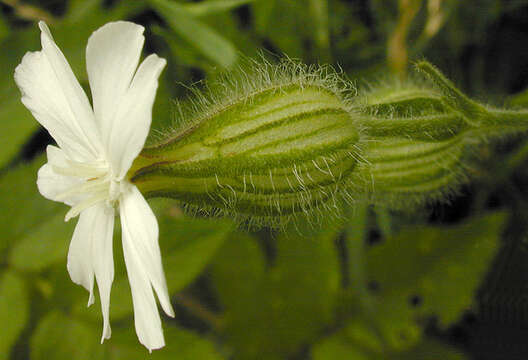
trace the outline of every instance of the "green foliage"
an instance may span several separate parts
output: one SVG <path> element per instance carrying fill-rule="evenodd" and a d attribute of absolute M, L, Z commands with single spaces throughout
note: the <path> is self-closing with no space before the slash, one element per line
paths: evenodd
<path fill-rule="evenodd" d="M 11 348 L 26 325 L 29 318 L 29 296 L 27 288 L 23 280 L 15 273 L 11 271 L 6 271 L 0 274 L 0 319 L 2 319 L 2 336 L 0 339 L 0 357 L 7 359 L 9 356 Z"/>
<path fill-rule="evenodd" d="M 2 1 L 0 12 L 0 124 L 0 232 L 0 358 L 17 360 L 100 359 L 261 359 L 458 360 L 498 356 L 502 360 L 528 357 L 515 347 L 515 338 L 524 347 L 526 320 L 526 218 L 528 211 L 526 196 L 528 146 L 524 138 L 528 105 L 526 16 L 527 1 L 484 0 L 362 1 L 332 0 L 118 0 Z M 329 64 L 338 71 L 313 65 L 306 74 L 322 79 L 335 91 L 359 135 L 350 165 L 362 175 L 350 178 L 355 187 L 329 194 L 329 199 L 348 199 L 338 222 L 333 218 L 342 203 L 331 201 L 325 207 L 298 207 L 302 211 L 316 209 L 308 219 L 301 218 L 277 232 L 264 227 L 258 232 L 235 230 L 232 220 L 183 215 L 177 202 L 150 200 L 160 226 L 160 247 L 176 319 L 163 318 L 166 347 L 149 354 L 136 340 L 128 279 L 125 272 L 118 223 L 114 242 L 115 274 L 111 303 L 112 338 L 101 344 L 101 304 L 86 308 L 87 291 L 72 283 L 64 264 L 76 219 L 64 224 L 65 205 L 43 199 L 35 184 L 37 171 L 44 161 L 40 153 L 44 146 L 37 123 L 23 106 L 11 75 L 25 52 L 40 49 L 37 20 L 45 19 L 83 87 L 88 89 L 85 61 L 86 38 L 99 26 L 113 20 L 131 20 L 146 26 L 146 54 L 154 52 L 167 59 L 154 107 L 150 145 L 220 112 L 214 131 L 233 125 L 240 113 L 260 104 L 253 90 L 274 79 L 298 79 L 299 64 Z M 204 203 L 217 193 L 227 200 L 244 186 L 241 176 L 238 189 L 219 175 L 222 169 L 231 174 L 244 165 L 232 158 L 223 163 L 214 157 L 205 170 L 211 176 Z M 306 182 L 314 174 L 299 170 L 300 161 L 295 172 L 268 174 L 268 162 L 255 182 L 266 194 L 293 179 Z M 185 191 L 204 182 L 188 183 L 188 169 L 182 161 L 174 165 L 172 182 Z M 263 144 L 289 134 L 288 119 L 262 139 Z M 304 126 L 317 124 L 304 116 L 313 110 L 300 103 Z M 235 132 L 233 126 L 210 141 L 224 141 Z M 323 103 L 329 92 L 314 92 L 313 99 Z M 248 217 L 238 217 L 241 228 L 252 228 Z M 276 202 L 263 201 L 267 210 L 277 209 Z M 464 320 L 466 312 L 477 318 L 472 324 Z M 305 96 L 313 89 L 300 82 Z M 191 141 L 200 143 L 206 138 L 194 135 Z M 454 200 L 439 206 L 435 199 Z M 327 172 L 323 161 L 316 165 Z M 282 192 L 276 199 L 288 200 Z"/>
<path fill-rule="evenodd" d="M 169 23 L 171 28 L 175 33 L 174 35 L 181 37 L 194 46 L 205 56 L 223 67 L 228 68 L 236 61 L 237 55 L 234 45 L 205 24 L 194 18 L 195 14 L 187 8 L 175 2 L 164 0 L 148 0 L 154 9 Z"/>
<path fill-rule="evenodd" d="M 39 271 L 55 263 L 63 263 L 67 253 L 67 248 L 68 240 L 73 231 L 73 224 L 65 224 L 64 220 L 64 216 L 61 212 L 48 220 L 40 226 L 35 228 L 25 236 L 17 241 L 11 249 L 8 260 L 10 265 L 19 270 L 30 271 Z"/>
<path fill-rule="evenodd" d="M 498 249 L 501 230 L 504 219 L 503 215 L 496 214 L 480 218 L 476 218 L 466 223 L 456 226 L 436 229 L 428 227 L 405 230 L 369 251 L 367 259 L 368 282 L 376 284 L 377 290 L 374 294 L 373 299 L 376 305 L 376 317 L 375 321 L 379 323 L 381 334 L 393 348 L 404 348 L 414 343 L 420 335 L 419 323 L 434 315 L 440 327 L 445 327 L 459 319 L 462 313 L 473 305 L 473 297 Z"/>
<path fill-rule="evenodd" d="M 0 151 L 0 168 L 5 167 L 8 162 L 16 155 L 20 148 L 35 130 L 38 126 L 30 114 L 20 101 L 16 87 L 12 78 L 16 66 L 27 50 L 36 48 L 38 43 L 38 33 L 36 28 L 25 30 L 19 30 L 5 35 L 0 41 L 0 47 L 2 50 L 2 56 L 0 56 L 0 67 L 10 76 L 3 76 L 0 80 L 0 97 L 2 104 L 0 108 L 0 121 L 4 126 L 3 130 L 0 134 L 0 141 L 2 144 Z"/>
<path fill-rule="evenodd" d="M 235 350 L 236 358 L 250 359 L 262 356 L 267 359 L 281 359 L 298 351 L 300 346 L 313 340 L 324 328 L 325 323 L 333 319 L 332 310 L 335 304 L 339 280 L 337 254 L 333 244 L 337 233 L 337 229 L 320 231 L 308 239 L 294 232 L 277 238 L 277 257 L 270 269 L 265 269 L 262 256 L 254 240 L 244 236 L 229 242 L 222 248 L 213 267 L 213 280 L 226 314 L 221 331 Z"/>
<path fill-rule="evenodd" d="M 218 360 L 222 358 L 210 342 L 191 332 L 172 326 L 165 326 L 165 337 L 169 344 L 164 349 L 149 355 L 147 351 L 138 344 L 133 327 L 114 328 L 112 344 L 108 343 L 101 345 L 99 341 L 99 329 L 97 325 L 80 319 L 73 318 L 59 312 L 52 312 L 45 315 L 37 327 L 31 341 L 31 358 L 38 360 L 61 360 L 72 359 L 103 360 L 136 359 L 140 356 L 155 360 L 181 359 L 186 360 L 196 359 L 213 360 Z"/>
<path fill-rule="evenodd" d="M 5 221 L 2 225 L 3 235 L 0 244 L 0 253 L 3 258 L 7 249 L 12 245 L 19 247 L 26 247 L 29 251 L 32 246 L 45 247 L 47 252 L 55 254 L 60 251 L 60 243 L 67 244 L 61 237 L 72 233 L 72 227 L 65 224 L 61 227 L 54 223 L 61 214 L 65 214 L 63 205 L 45 199 L 39 195 L 36 184 L 36 174 L 39 168 L 43 163 L 43 158 L 29 164 L 19 166 L 0 178 L 0 207 L 9 211 L 9 221 Z M 38 259 L 41 255 L 38 251 L 34 253 L 35 258 L 28 258 L 26 262 L 52 262 L 54 259 Z M 15 254 L 11 254 L 12 260 L 19 263 L 24 262 L 24 254 L 16 255 L 17 250 L 13 250 Z M 47 231 L 52 229 L 60 230 L 58 233 Z M 26 264 L 21 266 L 31 268 L 33 264 Z M 43 240 L 43 244 L 36 244 Z M 44 235 L 44 239 L 39 237 Z"/>
<path fill-rule="evenodd" d="M 54 311 L 46 315 L 38 325 L 31 339 L 31 355 L 34 360 L 63 360 L 74 358 L 97 359 L 102 359 L 104 352 L 104 348 L 99 345 L 99 332 L 95 325 L 86 323 L 66 316 L 59 312 Z"/>
<path fill-rule="evenodd" d="M 148 359 L 157 360 L 170 360 L 174 359 L 189 360 L 201 359 L 206 360 L 219 360 L 223 358 L 215 348 L 214 344 L 208 340 L 201 337 L 199 335 L 174 326 L 166 326 L 164 330 L 164 334 L 167 344 L 164 349 L 148 354 L 138 343 L 133 328 L 130 327 L 119 330 L 113 334 L 113 339 L 115 336 L 115 344 L 109 344 L 107 355 L 104 359 L 112 360 L 131 359 L 136 359 L 139 353 L 143 353 Z"/>
<path fill-rule="evenodd" d="M 388 359 L 424 359 L 429 358 L 466 359 L 460 352 L 428 339 L 424 339 L 423 327 L 432 316 L 442 328 L 453 323 L 472 306 L 475 290 L 481 283 L 487 269 L 497 251 L 505 217 L 501 214 L 493 214 L 485 217 L 472 219 L 465 223 L 448 228 L 418 227 L 404 230 L 392 237 L 385 239 L 381 245 L 376 245 L 366 253 L 356 244 L 364 238 L 356 232 L 349 230 L 348 245 L 361 255 L 351 253 L 351 292 L 364 300 L 349 310 L 350 314 L 346 323 L 340 330 L 316 344 L 312 349 L 313 360 L 331 359 L 348 357 L 360 360 L 376 359 L 382 357 Z M 360 274 L 354 262 L 366 255 L 367 261 L 366 274 Z M 365 293 L 369 284 L 372 289 L 370 294 Z"/>

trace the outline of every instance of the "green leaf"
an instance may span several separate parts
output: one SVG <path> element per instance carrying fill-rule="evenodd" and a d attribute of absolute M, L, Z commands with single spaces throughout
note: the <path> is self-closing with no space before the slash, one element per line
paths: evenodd
<path fill-rule="evenodd" d="M 25 268 L 32 267 L 32 262 L 38 263 L 37 268 L 57 260 L 57 254 L 60 250 L 61 244 L 67 249 L 73 226 L 75 222 L 59 224 L 61 215 L 66 212 L 66 206 L 46 199 L 39 194 L 36 184 L 37 171 L 44 162 L 42 157 L 28 164 L 23 164 L 5 174 L 0 180 L 0 209 L 9 209 L 9 221 L 3 222 L 0 226 L 3 235 L 0 244 L 0 254 L 14 244 L 19 248 L 11 260 L 15 260 L 17 264 Z M 41 259 L 42 255 L 35 251 L 29 252 L 24 265 L 24 255 L 19 252 L 29 251 L 32 244 L 40 249 L 51 245 L 51 249 L 46 249 L 53 258 L 47 259 Z M 54 232 L 45 233 L 49 230 Z"/>
<path fill-rule="evenodd" d="M 400 360 L 416 360 L 431 359 L 454 360 L 461 360 L 468 359 L 462 352 L 433 340 L 426 339 L 415 347 L 410 350 L 406 352 L 396 354 L 389 359 Z"/>
<path fill-rule="evenodd" d="M 38 123 L 34 120 L 31 114 L 23 105 L 20 100 L 21 96 L 19 91 L 14 82 L 13 75 L 16 67 L 20 62 L 24 54 L 28 51 L 37 49 L 39 39 L 36 27 L 29 29 L 20 29 L 12 32 L 2 40 L 0 42 L 0 67 L 4 74 L 0 80 L 0 117 L 0 122 L 2 125 L 2 130 L 0 133 L 0 142 L 2 145 L 0 149 L 0 168 L 4 168 L 15 156 L 31 134 L 35 132 L 38 127 Z"/>
<path fill-rule="evenodd" d="M 376 284 L 378 289 L 375 293 L 377 311 L 375 320 L 389 345 L 398 349 L 407 348 L 418 341 L 421 336 L 421 329 L 417 321 L 435 315 L 441 327 L 445 327 L 457 320 L 462 313 L 472 305 L 474 294 L 489 266 L 498 248 L 504 216 L 500 214 L 493 214 L 483 217 L 476 217 L 460 225 L 446 228 L 419 227 L 406 230 L 389 239 L 384 243 L 373 248 L 368 255 L 368 273 L 369 281 Z"/>
<path fill-rule="evenodd" d="M 406 351 L 397 351 L 393 349 L 384 348 L 376 334 L 372 333 L 364 323 L 354 320 L 342 330 L 332 335 L 327 337 L 312 347 L 312 360 L 319 360 L 347 359 L 356 360 L 375 360 L 379 359 L 394 360 L 422 360 L 426 359 L 459 360 L 463 360 L 467 357 L 458 350 L 434 340 L 426 339 L 410 349 Z"/>
<path fill-rule="evenodd" d="M 109 342 L 110 348 L 107 360 L 138 359 L 144 357 L 153 360 L 167 360 L 171 359 L 186 360 L 220 360 L 222 358 L 216 350 L 214 344 L 208 340 L 193 333 L 174 326 L 164 326 L 164 333 L 166 346 L 149 354 L 146 350 L 138 341 L 133 327 L 130 326 L 113 332 L 112 338 Z"/>
<path fill-rule="evenodd" d="M 64 216 L 61 211 L 59 214 L 51 218 L 18 241 L 16 243 L 11 250 L 9 256 L 9 260 L 10 265 L 22 270 L 33 271 L 38 271 L 43 269 L 52 264 L 61 262 L 65 263 L 69 246 L 70 239 L 73 233 L 73 228 L 76 222 L 76 219 L 66 224 L 64 220 Z M 35 194 L 35 196 L 40 196 L 40 194 Z"/>
<path fill-rule="evenodd" d="M 183 217 L 177 219 L 167 216 L 162 216 L 159 221 L 160 223 L 160 239 L 167 279 L 169 291 L 173 293 L 180 291 L 200 274 L 221 245 L 228 237 L 233 229 L 233 223 L 227 220 L 195 219 Z"/>
<path fill-rule="evenodd" d="M 312 351 L 313 360 L 339 359 L 364 360 L 371 360 L 379 358 L 382 354 L 383 350 L 383 345 L 378 337 L 363 319 L 357 318 L 348 322 L 345 328 L 332 335 L 325 338 L 313 346 Z"/>
<path fill-rule="evenodd" d="M 339 337 L 331 337 L 316 345 L 312 350 L 312 360 L 330 360 L 339 359 L 362 360 L 371 360 L 371 358 L 360 349 L 356 347 L 352 346 L 346 340 Z"/>
<path fill-rule="evenodd" d="M 10 31 L 10 30 L 6 21 L 3 13 L 0 13 L 0 41 L 2 40 L 9 35 Z"/>
<path fill-rule="evenodd" d="M 83 322 L 59 312 L 53 311 L 45 316 L 38 325 L 31 339 L 30 345 L 31 357 L 32 360 L 59 360 L 82 359 L 102 359 L 104 354 L 105 347 L 99 343 L 101 329 L 96 328 L 95 325 Z"/>
<path fill-rule="evenodd" d="M 283 52 L 290 57 L 306 57 L 305 50 L 306 41 L 312 37 L 313 29 L 313 22 L 309 15 L 309 7 L 306 2 L 294 1 L 272 0 L 258 1 L 253 3 L 255 22 L 255 30 L 262 36 L 266 37 Z M 307 22 L 310 22 L 310 26 L 307 26 Z"/>
<path fill-rule="evenodd" d="M 27 290 L 24 281 L 13 272 L 7 271 L 2 274 L 0 278 L 0 318 L 2 322 L 2 336 L 0 336 L 0 358 L 8 360 L 11 347 L 15 342 L 28 321 L 29 315 L 29 302 Z"/>
<path fill-rule="evenodd" d="M 528 107 L 528 89 L 525 89 L 525 90 L 512 96 L 508 99 L 508 105 L 516 107 Z"/>
<path fill-rule="evenodd" d="M 314 339 L 332 317 L 339 280 L 337 257 L 334 241 L 339 230 L 330 228 L 329 230 L 314 231 L 308 236 L 303 236 L 293 231 L 285 233 L 277 239 L 277 258 L 274 266 L 267 273 L 262 273 L 263 268 L 261 258 L 253 243 L 246 239 L 230 244 L 220 252 L 213 268 L 213 277 L 225 310 L 225 336 L 235 349 L 237 357 L 248 358 L 284 359 L 298 351 L 300 346 Z"/>
<path fill-rule="evenodd" d="M 248 300 L 252 298 L 256 300 L 259 290 L 256 284 L 260 284 L 265 274 L 265 260 L 261 250 L 258 246 L 256 239 L 242 232 L 236 232 L 225 242 L 216 255 L 212 264 L 211 274 L 215 288 L 221 304 L 226 308 L 226 317 L 236 317 L 238 311 L 243 312 L 248 312 L 253 310 L 252 305 Z"/>
<path fill-rule="evenodd" d="M 220 12 L 224 12 L 232 10 L 240 6 L 248 4 L 253 2 L 256 0 L 211 0 L 207 1 L 203 1 L 195 3 L 187 3 L 182 5 L 188 13 L 196 17 L 199 17 L 216 14 Z"/>
<path fill-rule="evenodd" d="M 223 67 L 228 68 L 232 66 L 237 59 L 237 54 L 234 45 L 211 28 L 200 21 L 194 18 L 192 14 L 188 12 L 184 6 L 175 2 L 166 0 L 148 0 L 153 8 L 161 17 L 165 19 L 173 31 L 179 36 L 194 46 L 205 56 Z"/>

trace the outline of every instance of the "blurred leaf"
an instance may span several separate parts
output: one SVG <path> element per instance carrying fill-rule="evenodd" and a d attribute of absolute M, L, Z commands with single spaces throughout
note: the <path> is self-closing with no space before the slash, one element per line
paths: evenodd
<path fill-rule="evenodd" d="M 195 18 L 188 12 L 184 6 L 175 2 L 167 0 L 148 0 L 155 11 L 168 23 L 172 30 L 203 53 L 209 59 L 226 68 L 231 67 L 237 59 L 237 54 L 234 45 L 208 26 Z"/>
<path fill-rule="evenodd" d="M 512 96 L 508 99 L 508 105 L 516 107 L 528 107 L 528 89 L 525 90 Z"/>
<path fill-rule="evenodd" d="M 418 360 L 431 359 L 454 360 L 463 360 L 468 358 L 462 353 L 451 347 L 442 344 L 437 341 L 430 340 L 426 339 L 415 347 L 410 350 L 406 352 L 396 354 L 389 359 L 400 360 Z"/>
<path fill-rule="evenodd" d="M 312 354 L 313 360 L 339 359 L 364 360 L 371 360 L 380 358 L 383 352 L 383 345 L 377 336 L 369 327 L 365 322 L 360 319 L 354 319 L 343 329 L 336 333 L 323 339 L 312 347 Z M 386 359 L 385 355 L 383 358 Z"/>
<path fill-rule="evenodd" d="M 376 360 L 380 359 L 391 360 L 427 360 L 431 359 L 452 360 L 462 360 L 467 359 L 465 355 L 453 348 L 442 344 L 434 340 L 426 339 L 410 349 L 406 351 L 400 352 L 384 348 L 376 334 L 369 332 L 367 327 L 360 322 L 351 322 L 346 328 L 316 344 L 312 349 L 312 356 L 313 360 L 329 360 L 340 359 L 363 360 Z"/>
<path fill-rule="evenodd" d="M 57 311 L 53 311 L 45 316 L 38 325 L 31 339 L 30 347 L 32 360 L 57 360 L 84 359 L 89 360 L 94 359 L 103 359 L 104 351 L 105 347 L 99 343 L 101 329 L 96 329 L 95 326 L 67 316 Z"/>
<path fill-rule="evenodd" d="M 289 57 L 297 57 L 306 58 L 305 40 L 310 38 L 313 30 L 311 19 L 308 27 L 306 23 L 307 19 L 310 18 L 309 11 L 310 10 L 305 1 L 283 0 L 268 0 L 264 1 L 257 1 L 253 3 L 255 22 L 255 30 L 262 36 L 266 37 L 276 46 Z M 295 36 L 290 35 L 295 33 Z"/>
<path fill-rule="evenodd" d="M 230 220 L 215 219 L 217 220 L 183 217 L 177 218 L 166 216 L 159 217 L 160 227 L 160 244 L 163 256 L 169 292 L 174 293 L 180 291 L 200 274 L 224 241 L 226 240 L 233 229 L 233 224 Z"/>
<path fill-rule="evenodd" d="M 64 18 L 64 22 L 70 24 L 74 24 L 80 21 L 84 21 L 91 22 L 94 26 L 93 31 L 99 26 L 105 23 L 114 20 L 121 20 L 125 18 L 139 13 L 147 8 L 146 0 L 134 0 L 133 2 L 124 0 L 115 1 L 112 7 L 108 8 L 105 6 L 103 0 L 69 0 L 68 5 L 67 12 Z M 100 23 L 99 25 L 95 24 Z"/>
<path fill-rule="evenodd" d="M 65 263 L 71 237 L 76 220 L 66 223 L 64 220 L 64 215 L 60 213 L 47 221 L 15 243 L 9 255 L 9 261 L 10 265 L 22 270 L 33 271 L 39 271 L 54 263 L 61 262 Z M 35 194 L 35 196 L 40 196 L 40 194 Z"/>
<path fill-rule="evenodd" d="M 0 41 L 2 40 L 9 35 L 10 31 L 10 30 L 7 24 L 6 23 L 3 13 L 0 13 Z"/>
<path fill-rule="evenodd" d="M 257 299 L 257 294 L 259 290 L 257 284 L 260 284 L 263 278 L 265 270 L 265 260 L 256 240 L 248 235 L 241 232 L 235 232 L 223 245 L 219 250 L 214 259 L 211 272 L 214 285 L 221 304 L 226 307 L 226 318 L 236 317 L 236 311 L 249 311 L 253 309 L 247 309 L 248 303 L 248 299 Z"/>
<path fill-rule="evenodd" d="M 0 168 L 4 168 L 7 163 L 17 154 L 21 147 L 38 127 L 38 123 L 34 120 L 31 114 L 23 105 L 20 100 L 21 96 L 19 91 L 14 82 L 13 75 L 16 67 L 26 52 L 37 48 L 39 39 L 37 29 L 31 28 L 12 32 L 0 42 L 0 67 L 4 74 L 0 80 L 0 122 L 2 125 L 2 130 L 0 133 L 0 142 L 2 145 L 0 149 Z"/>
<path fill-rule="evenodd" d="M 8 360 L 11 347 L 15 342 L 24 328 L 29 317 L 29 302 L 27 290 L 24 281 L 11 271 L 7 271 L 0 275 L 0 318 L 2 322 L 2 330 L 0 338 L 0 358 Z"/>
<path fill-rule="evenodd" d="M 5 174 L 0 180 L 0 208 L 9 210 L 9 221 L 3 222 L 0 226 L 3 235 L 0 244 L 0 254 L 13 244 L 23 241 L 39 241 L 35 234 L 43 234 L 47 227 L 60 230 L 60 234 L 54 233 L 46 234 L 46 239 L 39 239 L 45 243 L 37 246 L 50 246 L 44 242 L 52 239 L 54 250 L 62 242 L 66 248 L 71 235 L 74 222 L 70 224 L 64 223 L 62 227 L 54 223 L 57 216 L 66 212 L 66 207 L 62 204 L 45 199 L 38 192 L 36 184 L 37 171 L 44 162 L 42 157 L 28 164 L 23 164 Z M 27 261 L 47 261 L 44 259 L 34 259 L 28 258 Z M 28 237 L 33 240 L 24 240 Z"/>
<path fill-rule="evenodd" d="M 191 332 L 172 326 L 164 326 L 164 333 L 166 346 L 149 354 L 145 348 L 139 343 L 133 327 L 132 326 L 118 330 L 113 333 L 112 338 L 109 342 L 110 347 L 108 360 L 136 359 L 145 358 L 151 360 L 170 360 L 174 359 L 181 360 L 220 360 L 222 358 L 216 350 L 213 343 Z"/>
<path fill-rule="evenodd" d="M 434 315 L 438 318 L 440 326 L 445 327 L 457 320 L 463 312 L 472 305 L 474 295 L 498 248 L 504 218 L 503 214 L 494 214 L 483 217 L 478 217 L 460 225 L 446 228 L 423 227 L 405 230 L 380 245 L 375 246 L 368 255 L 368 271 L 370 284 L 376 284 L 377 311 L 376 321 L 390 346 L 399 349 L 407 348 L 421 337 L 421 330 L 416 321 Z"/>
<path fill-rule="evenodd" d="M 226 311 L 225 326 L 224 330 L 229 342 L 234 346 L 237 357 L 251 359 L 255 358 L 282 359 L 298 351 L 300 346 L 313 340 L 332 317 L 336 294 L 340 278 L 338 271 L 337 254 L 333 243 L 340 230 L 336 229 L 314 231 L 308 238 L 293 231 L 287 232 L 277 239 L 277 257 L 275 266 L 262 275 L 262 262 L 253 245 L 247 240 L 238 241 L 239 247 L 233 243 L 218 254 L 213 271 L 213 278 Z M 236 278 L 238 283 L 239 276 L 241 284 L 235 284 L 231 279 Z"/>
<path fill-rule="evenodd" d="M 194 16 L 198 17 L 216 14 L 216 13 L 229 11 L 234 9 L 240 6 L 248 4 L 253 2 L 256 0 L 207 0 L 202 2 L 182 4 L 182 5 L 188 13 Z"/>
<path fill-rule="evenodd" d="M 359 348 L 354 346 L 353 346 L 344 340 L 338 337 L 331 337 L 320 343 L 316 345 L 312 350 L 312 360 L 331 360 L 338 359 L 361 360 L 370 360 L 372 359 Z"/>

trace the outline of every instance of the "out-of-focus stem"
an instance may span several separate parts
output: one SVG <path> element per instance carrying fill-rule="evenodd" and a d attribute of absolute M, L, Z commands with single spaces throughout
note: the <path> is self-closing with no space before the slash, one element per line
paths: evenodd
<path fill-rule="evenodd" d="M 408 51 L 406 41 L 410 26 L 413 20 L 420 8 L 421 4 L 421 0 L 399 0 L 399 18 L 395 29 L 389 39 L 388 44 L 388 63 L 393 72 L 397 73 L 401 78 L 405 78 L 407 72 L 408 58 Z"/>
<path fill-rule="evenodd" d="M 49 23 L 53 23 L 55 20 L 53 16 L 44 10 L 34 6 L 30 5 L 24 4 L 17 0 L 0 0 L 0 2 L 13 8 L 17 16 L 23 19 L 30 20 L 43 20 Z"/>

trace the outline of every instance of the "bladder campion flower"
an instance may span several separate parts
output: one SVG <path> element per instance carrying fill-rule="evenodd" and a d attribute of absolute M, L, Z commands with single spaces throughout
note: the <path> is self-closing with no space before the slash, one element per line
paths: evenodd
<path fill-rule="evenodd" d="M 94 302 L 93 290 L 94 274 L 99 290 L 103 319 L 102 341 L 111 335 L 109 320 L 110 293 L 114 274 L 112 243 L 115 213 L 119 211 L 121 219 L 123 251 L 133 299 L 136 331 L 140 342 L 150 350 L 165 346 L 161 323 L 152 287 L 156 292 L 164 310 L 169 316 L 174 316 L 167 289 L 158 242 L 158 224 L 153 212 L 138 189 L 125 178 L 133 161 L 142 149 L 150 127 L 153 104 L 160 74 L 167 62 L 153 53 L 137 67 L 144 42 L 143 27 L 133 23 L 120 21 L 106 24 L 91 35 L 86 48 L 87 71 L 93 99 L 93 109 L 63 54 L 55 43 L 46 24 L 40 21 L 42 51 L 28 52 L 15 70 L 15 80 L 22 93 L 22 102 L 32 113 L 39 123 L 45 127 L 57 143 L 58 147 L 49 145 L 47 149 L 48 163 L 39 169 L 37 184 L 42 195 L 51 200 L 63 202 L 71 207 L 66 216 L 66 221 L 80 215 L 70 244 L 67 266 L 72 280 L 90 291 L 88 306 Z"/>

